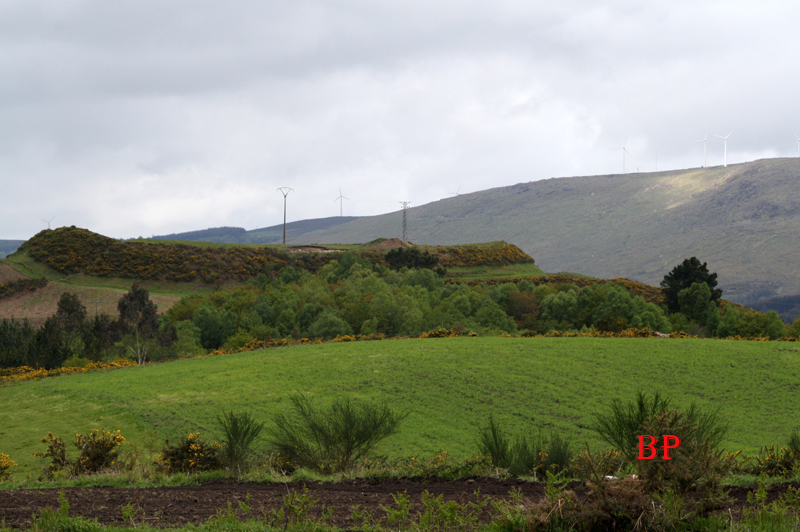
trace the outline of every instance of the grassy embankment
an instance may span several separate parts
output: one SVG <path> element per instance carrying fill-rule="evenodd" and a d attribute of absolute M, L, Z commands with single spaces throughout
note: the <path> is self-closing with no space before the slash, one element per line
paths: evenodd
<path fill-rule="evenodd" d="M 429 456 L 442 448 L 457 457 L 474 453 L 477 427 L 491 414 L 515 430 L 557 430 L 582 447 L 585 440 L 595 449 L 602 445 L 590 427 L 593 412 L 605 410 L 613 398 L 629 399 L 639 389 L 670 394 L 681 407 L 695 400 L 702 408 L 719 409 L 721 419 L 731 425 L 725 448 L 754 454 L 760 445 L 784 443 L 796 421 L 800 399 L 795 392 L 800 372 L 800 345 L 794 343 L 700 340 L 561 338 L 459 338 L 308 345 L 65 376 L 0 386 L 0 407 L 5 421 L 0 425 L 0 449 L 19 464 L 15 474 L 37 473 L 42 466 L 32 455 L 45 447 L 38 442 L 49 430 L 71 442 L 72 434 L 96 428 L 121 429 L 128 442 L 139 444 L 157 434 L 157 442 L 196 429 L 210 437 L 219 437 L 214 418 L 225 409 L 248 410 L 267 422 L 273 413 L 288 409 L 287 396 L 299 391 L 324 404 L 341 395 L 370 400 L 388 400 L 395 408 L 410 412 L 399 433 L 382 444 L 380 451 L 390 457 Z"/>

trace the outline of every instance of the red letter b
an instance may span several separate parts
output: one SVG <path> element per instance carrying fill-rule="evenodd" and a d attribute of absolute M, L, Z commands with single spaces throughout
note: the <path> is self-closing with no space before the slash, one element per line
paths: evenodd
<path fill-rule="evenodd" d="M 638 435 L 639 444 L 637 446 L 639 450 L 639 454 L 638 459 L 653 459 L 657 456 L 657 451 L 654 445 L 655 441 L 655 438 L 649 435 Z M 644 456 L 644 449 L 645 447 L 649 448 L 651 452 L 649 456 Z M 645 438 L 649 439 L 649 443 L 645 444 L 644 442 Z"/>

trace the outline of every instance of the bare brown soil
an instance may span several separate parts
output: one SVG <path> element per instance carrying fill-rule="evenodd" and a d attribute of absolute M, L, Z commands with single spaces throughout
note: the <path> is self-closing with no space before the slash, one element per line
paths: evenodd
<path fill-rule="evenodd" d="M 417 511 L 421 510 L 420 497 L 424 491 L 463 504 L 477 501 L 477 496 L 508 500 L 512 491 L 519 491 L 525 503 L 538 501 L 544 496 L 545 486 L 540 483 L 508 479 L 477 478 L 453 481 L 434 479 L 395 479 L 380 481 L 361 479 L 332 483 L 313 482 L 280 484 L 252 483 L 239 483 L 227 478 L 197 486 L 166 487 L 149 489 L 129 488 L 64 488 L 70 515 L 94 518 L 106 525 L 132 525 L 123 519 L 122 506 L 132 505 L 138 510 L 134 525 L 144 523 L 157 527 L 180 526 L 189 523 L 202 523 L 226 509 L 229 503 L 235 511 L 239 508 L 239 501 L 248 503 L 253 517 L 261 517 L 266 510 L 283 508 L 283 498 L 293 491 L 301 495 L 306 487 L 308 497 L 319 501 L 309 515 L 319 516 L 323 506 L 333 509 L 332 523 L 346 529 L 353 526 L 352 511 L 355 506 L 371 511 L 375 518 L 385 518 L 384 506 L 394 507 L 393 495 L 405 492 Z M 0 491 L 0 521 L 13 528 L 30 527 L 32 515 L 47 507 L 59 509 L 58 489 Z M 718 511 L 738 517 L 753 487 L 737 487 L 729 489 L 729 500 Z M 774 500 L 791 486 L 798 487 L 789 483 L 771 487 L 768 500 Z M 586 498 L 587 492 L 580 483 L 574 482 L 567 487 L 580 499 Z M 487 505 L 481 518 L 487 522 L 491 517 L 490 509 Z M 245 514 L 238 509 L 241 518 Z"/>

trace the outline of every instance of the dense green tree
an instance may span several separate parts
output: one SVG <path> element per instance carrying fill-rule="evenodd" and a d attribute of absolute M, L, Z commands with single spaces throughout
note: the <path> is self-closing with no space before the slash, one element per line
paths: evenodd
<path fill-rule="evenodd" d="M 27 363 L 38 368 L 51 369 L 59 367 L 71 356 L 70 351 L 64 345 L 61 337 L 62 329 L 56 318 L 53 315 L 44 322 L 42 327 L 37 330 L 30 345 Z"/>
<path fill-rule="evenodd" d="M 669 312 L 680 312 L 680 303 L 678 299 L 678 294 L 683 290 L 691 287 L 693 283 L 700 282 L 706 284 L 710 290 L 712 301 L 718 302 L 722 294 L 722 289 L 716 289 L 717 283 L 717 274 L 709 272 L 706 262 L 701 263 L 695 256 L 685 260 L 664 277 L 660 284 L 664 295 L 666 304 Z"/>
<path fill-rule="evenodd" d="M 231 312 L 225 309 L 219 310 L 210 304 L 206 304 L 195 310 L 193 322 L 199 329 L 201 334 L 201 345 L 206 349 L 218 349 L 231 336 L 237 332 L 237 323 L 236 316 Z"/>
<path fill-rule="evenodd" d="M 149 340 L 154 340 L 158 332 L 159 325 L 156 305 L 150 300 L 148 291 L 138 283 L 134 283 L 130 291 L 121 298 L 118 303 L 118 309 L 120 316 L 119 321 L 123 329 L 131 336 L 131 340 L 126 343 L 126 347 L 134 356 L 138 364 L 144 364 L 147 360 L 147 354 L 150 344 Z"/>
<path fill-rule="evenodd" d="M 57 304 L 57 309 L 55 317 L 61 330 L 62 340 L 66 349 L 72 353 L 78 355 L 82 354 L 83 349 L 76 344 L 82 344 L 81 338 L 87 314 L 86 308 L 81 302 L 78 296 L 75 293 L 63 292 Z"/>
<path fill-rule="evenodd" d="M 691 320 L 695 321 L 701 325 L 705 325 L 706 320 L 708 313 L 708 305 L 712 302 L 711 297 L 712 295 L 711 290 L 707 284 L 703 282 L 695 282 L 689 287 L 682 290 L 678 293 L 679 311 Z"/>
<path fill-rule="evenodd" d="M 774 339 L 786 336 L 786 327 L 775 311 L 771 311 L 765 314 L 738 308 L 733 305 L 728 305 L 725 309 L 720 320 L 716 333 L 720 337 L 740 336 L 745 337 L 768 337 Z"/>
<path fill-rule="evenodd" d="M 344 320 L 338 316 L 330 309 L 326 309 L 318 315 L 315 320 L 310 326 L 309 330 L 312 336 L 316 338 L 333 338 L 337 336 L 352 335 L 353 331 L 349 324 Z"/>

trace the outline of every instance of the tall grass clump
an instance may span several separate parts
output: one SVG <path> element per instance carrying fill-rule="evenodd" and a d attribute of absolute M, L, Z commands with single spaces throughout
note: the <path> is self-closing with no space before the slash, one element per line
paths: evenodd
<path fill-rule="evenodd" d="M 223 464 L 236 474 L 240 476 L 247 471 L 252 453 L 252 446 L 264 428 L 264 424 L 257 422 L 249 412 L 241 412 L 227 411 L 217 418 L 223 432 L 223 440 L 221 453 Z"/>
<path fill-rule="evenodd" d="M 394 433 L 408 414 L 395 412 L 385 403 L 357 403 L 348 398 L 337 399 L 329 408 L 319 408 L 313 405 L 309 399 L 300 395 L 291 396 L 292 413 L 274 415 L 274 426 L 268 436 L 269 447 L 277 456 L 278 465 L 287 469 L 305 468 L 324 473 L 349 471 L 358 463 L 366 459 L 368 455 L 379 442 Z"/>
<path fill-rule="evenodd" d="M 518 433 L 512 437 L 505 433 L 498 422 L 491 415 L 487 426 L 480 430 L 477 442 L 479 453 L 492 459 L 492 466 L 508 470 L 512 476 L 537 475 L 544 476 L 548 471 L 552 473 L 567 472 L 572 457 L 572 451 L 570 441 L 553 432 L 548 439 L 540 433 L 538 435 Z"/>

